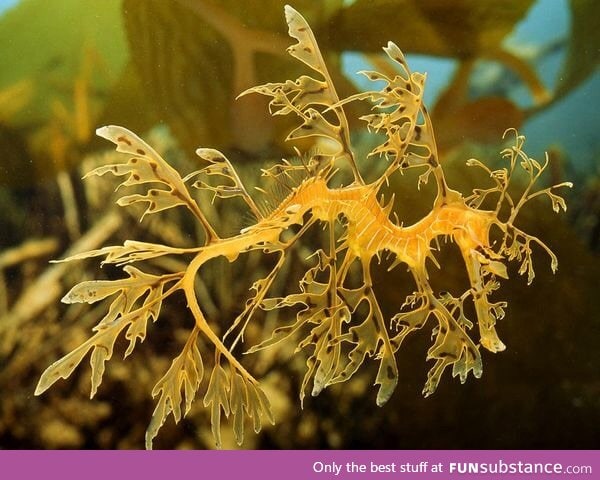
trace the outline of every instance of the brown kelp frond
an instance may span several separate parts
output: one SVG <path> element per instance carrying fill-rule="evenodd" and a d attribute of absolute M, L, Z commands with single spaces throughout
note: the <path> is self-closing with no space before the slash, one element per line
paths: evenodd
<path fill-rule="evenodd" d="M 426 396 L 433 394 L 447 369 L 464 384 L 470 374 L 479 379 L 483 370 L 481 348 L 497 353 L 507 348 L 496 333 L 497 322 L 506 316 L 507 302 L 494 298 L 502 281 L 508 278 L 507 262 L 517 260 L 529 283 L 534 279 L 532 248 L 535 243 L 550 255 L 553 272 L 558 261 L 548 246 L 516 225 L 520 211 L 535 197 L 548 197 L 556 213 L 567 208 L 557 189 L 572 186 L 567 182 L 543 188 L 537 187 L 547 166 L 527 156 L 522 149 L 524 138 L 515 133 L 515 144 L 502 152 L 509 166 L 494 171 L 475 158 L 466 163 L 484 170 L 492 181 L 491 187 L 475 189 L 467 198 L 448 187 L 439 159 L 430 118 L 422 101 L 425 75 L 411 72 L 400 50 L 391 41 L 385 49 L 398 73 L 363 72 L 372 81 L 383 81 L 383 88 L 339 100 L 313 35 L 305 20 L 292 7 L 285 7 L 290 35 L 298 41 L 288 52 L 320 75 L 319 79 L 303 75 L 295 81 L 267 84 L 245 91 L 269 96 L 272 115 L 296 114 L 303 122 L 287 138 L 312 141 L 307 153 L 298 150 L 301 166 L 286 160 L 262 171 L 264 177 L 281 188 L 276 204 L 267 210 L 258 208 L 231 162 L 219 151 L 203 147 L 196 152 L 209 165 L 183 178 L 143 141 L 122 127 L 105 127 L 97 131 L 130 157 L 127 162 L 98 167 L 87 175 L 128 175 L 121 185 L 143 189 L 148 182 L 158 186 L 119 198 L 118 204 L 148 203 L 144 215 L 184 205 L 207 233 L 204 244 L 188 249 L 127 239 L 124 244 L 71 255 L 66 261 L 102 256 L 103 262 L 121 268 L 127 277 L 115 280 L 84 281 L 64 296 L 64 303 L 90 303 L 113 298 L 91 338 L 43 372 L 35 394 L 41 394 L 59 378 L 67 378 L 91 350 L 92 395 L 96 392 L 117 337 L 123 330 L 129 343 L 126 356 L 145 338 L 148 319 L 157 320 L 164 300 L 176 291 L 183 292 L 193 323 L 185 345 L 152 392 L 158 400 L 145 437 L 148 449 L 170 413 L 177 423 L 190 409 L 195 396 L 203 394 L 203 404 L 210 412 L 212 431 L 217 447 L 222 445 L 221 426 L 224 417 L 230 417 L 236 442 L 242 443 L 247 420 L 258 433 L 265 419 L 274 422 L 268 398 L 236 354 L 249 329 L 266 316 L 282 318 L 293 311 L 291 320 L 284 321 L 245 352 L 259 355 L 288 341 L 295 346 L 295 352 L 307 351 L 306 368 L 299 392 L 302 404 L 309 387 L 313 397 L 331 385 L 349 380 L 368 359 L 377 362 L 377 405 L 382 405 L 393 395 L 399 376 L 396 355 L 409 335 L 432 323 L 432 342 L 425 359 L 433 362 L 422 393 Z M 244 267 L 253 280 L 245 303 L 222 331 L 213 325 L 216 308 L 201 292 L 199 279 L 206 264 L 221 257 Z M 411 226 L 394 220 L 394 194 L 386 205 L 380 190 L 394 171 L 422 167 L 419 185 L 433 175 L 438 190 L 429 213 Z M 364 117 L 368 129 L 383 133 L 386 140 L 370 154 L 383 156 L 389 164 L 378 178 L 366 185 L 358 171 L 350 145 L 343 104 L 357 100 L 372 101 L 375 112 Z M 239 196 L 256 222 L 225 238 L 218 237 L 206 214 L 208 205 L 198 204 L 186 186 L 194 178 L 194 186 L 226 201 Z M 390 257 L 389 271 L 401 265 L 407 269 L 416 287 L 390 319 L 378 297 L 372 263 Z M 428 274 L 432 264 L 444 274 L 444 267 L 435 257 L 441 239 L 458 246 L 469 283 L 460 295 L 437 291 Z M 337 172 L 336 160 L 344 160 L 355 176 L 349 185 L 341 186 L 331 180 Z M 146 273 L 143 264 L 169 260 L 178 267 L 163 275 Z M 300 250 L 308 267 L 293 269 L 301 278 L 294 288 L 288 281 L 289 266 Z M 269 259 L 257 269 L 237 260 L 249 251 L 248 259 L 263 256 Z M 203 381 L 207 350 L 212 355 L 211 374 Z"/>

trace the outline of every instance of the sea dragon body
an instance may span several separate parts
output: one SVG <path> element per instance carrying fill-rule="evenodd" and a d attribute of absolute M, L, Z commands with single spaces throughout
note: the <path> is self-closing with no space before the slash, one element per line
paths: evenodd
<path fill-rule="evenodd" d="M 339 99 L 308 23 L 292 7 L 285 7 L 290 36 L 299 41 L 287 51 L 319 75 L 254 87 L 246 92 L 269 96 L 272 115 L 296 115 L 302 124 L 288 135 L 288 141 L 311 140 L 314 147 L 299 167 L 287 161 L 262 173 L 287 186 L 291 192 L 267 212 L 261 210 L 244 186 L 231 162 L 220 152 L 203 147 L 196 152 L 209 166 L 184 178 L 144 141 L 123 127 L 102 127 L 96 133 L 114 143 L 129 161 L 97 168 L 85 176 L 110 174 L 127 177 L 120 185 L 145 191 L 121 197 L 117 203 L 124 207 L 138 202 L 148 206 L 142 216 L 181 206 L 189 211 L 204 231 L 204 244 L 189 249 L 129 240 L 122 244 L 69 257 L 66 261 L 103 256 L 103 262 L 123 267 L 127 278 L 81 282 L 63 297 L 64 303 L 95 302 L 112 297 L 110 308 L 87 341 L 49 367 L 41 377 L 35 394 L 41 394 L 60 378 L 67 378 L 91 350 L 92 396 L 96 392 L 118 336 L 124 331 L 129 344 L 126 357 L 145 336 L 148 319 L 158 320 L 163 300 L 182 290 L 195 323 L 184 346 L 151 393 L 159 398 L 145 437 L 148 448 L 170 412 L 177 422 L 190 408 L 204 377 L 204 360 L 197 344 L 202 335 L 214 348 L 214 362 L 203 401 L 210 410 L 213 435 L 219 446 L 221 414 L 232 415 L 235 438 L 242 443 L 245 417 L 250 418 L 257 433 L 264 417 L 273 422 L 269 401 L 258 382 L 232 352 L 243 341 L 246 327 L 266 312 L 296 308 L 293 322 L 276 326 L 269 337 L 246 351 L 253 354 L 286 341 L 297 341 L 297 351 L 308 349 L 307 367 L 300 391 L 302 400 L 311 381 L 313 396 L 332 384 L 347 381 L 368 358 L 379 362 L 377 404 L 382 405 L 391 397 L 399 378 L 395 354 L 409 334 L 423 328 L 430 318 L 438 321 L 426 359 L 434 361 L 423 391 L 426 396 L 434 392 L 446 367 L 464 383 L 470 371 L 477 378 L 483 373 L 479 346 L 495 353 L 505 349 L 496 332 L 496 322 L 504 317 L 506 302 L 489 300 L 507 275 L 506 262 L 520 261 L 519 273 L 533 281 L 532 244 L 537 244 L 549 254 L 553 272 L 557 267 L 556 257 L 543 242 L 514 225 L 520 211 L 528 201 L 541 196 L 550 198 L 554 211 L 566 210 L 566 203 L 554 190 L 569 183 L 533 190 L 549 162 L 541 164 L 522 152 L 524 138 L 515 132 L 515 143 L 501 152 L 508 167 L 492 170 L 474 158 L 466 163 L 484 170 L 493 186 L 475 190 L 467 198 L 447 185 L 435 142 L 431 121 L 422 101 L 425 75 L 410 71 L 401 51 L 391 42 L 383 49 L 394 66 L 391 73 L 364 72 L 368 79 L 383 83 L 383 88 Z M 268 274 L 254 282 L 243 309 L 222 336 L 206 316 L 196 291 L 203 265 L 220 256 L 233 263 L 243 254 L 252 250 L 277 257 Z M 411 226 L 392 221 L 394 201 L 384 204 L 380 190 L 395 173 L 415 168 L 424 170 L 419 185 L 433 176 L 438 190 L 429 213 Z M 191 185 L 223 199 L 240 197 L 257 221 L 237 234 L 224 238 L 213 228 L 201 204 L 190 191 L 189 182 L 196 177 L 225 180 L 217 185 L 198 180 Z M 365 182 L 352 148 L 344 106 L 351 101 L 370 101 L 375 112 L 362 117 L 369 130 L 382 134 L 385 141 L 370 153 L 384 168 L 376 180 Z M 387 254 L 394 258 L 389 270 L 404 264 L 414 279 L 415 288 L 391 319 L 384 318 L 373 284 L 371 265 Z M 461 295 L 435 291 L 429 280 L 428 263 L 441 267 L 434 255 L 442 239 L 456 244 L 462 254 L 470 285 Z M 323 226 L 328 239 L 314 249 L 297 290 L 282 297 L 268 297 L 295 244 L 309 239 L 305 234 L 316 224 Z M 163 256 L 182 256 L 183 270 L 155 276 L 136 267 Z M 468 332 L 475 326 L 464 306 L 468 298 L 473 301 L 480 337 L 474 341 Z M 520 196 L 508 189 L 518 170 L 526 176 Z M 353 175 L 350 184 L 339 187 L 339 170 Z M 286 180 L 301 169 L 304 179 L 292 187 Z"/>

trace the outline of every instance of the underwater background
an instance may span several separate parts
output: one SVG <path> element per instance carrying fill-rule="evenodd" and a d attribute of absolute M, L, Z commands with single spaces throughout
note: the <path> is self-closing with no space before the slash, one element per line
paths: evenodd
<path fill-rule="evenodd" d="M 74 264 L 50 264 L 48 260 L 130 239 L 167 239 L 175 244 L 194 244 L 195 234 L 179 216 L 141 222 L 113 204 L 114 183 L 81 181 L 82 175 L 105 160 L 109 150 L 93 133 L 98 126 L 117 123 L 137 132 L 183 172 L 194 166 L 194 150 L 200 146 L 221 149 L 248 177 L 273 160 L 292 154 L 282 141 L 290 126 L 269 118 L 265 102 L 234 97 L 255 84 L 294 78 L 299 67 L 283 54 L 288 41 L 281 1 L 249 2 L 197 0 L 42 0 L 0 1 L 0 448 L 142 448 L 145 428 L 155 406 L 150 391 L 178 351 L 188 322 L 185 300 L 170 303 L 142 346 L 122 362 L 123 343 L 108 366 L 96 398 L 90 400 L 88 362 L 39 398 L 32 395 L 40 375 L 48 365 L 86 339 L 102 312 L 96 306 L 60 304 L 60 299 L 75 282 L 116 273 L 91 261 Z M 575 185 L 567 195 L 568 213 L 556 215 L 547 204 L 537 202 L 522 221 L 554 250 L 559 260 L 559 272 L 552 274 L 546 257 L 536 254 L 536 280 L 531 286 L 512 268 L 500 291 L 509 308 L 498 329 L 508 349 L 498 354 L 483 353 L 483 378 L 469 378 L 465 385 L 447 375 L 434 395 L 425 399 L 420 393 L 429 367 L 425 361 L 429 332 L 423 331 L 399 350 L 400 383 L 386 406 L 375 407 L 374 368 L 365 368 L 351 380 L 307 399 L 300 410 L 298 395 L 306 358 L 284 350 L 254 363 L 253 370 L 264 380 L 277 422 L 257 435 L 247 435 L 242 448 L 600 448 L 597 433 L 600 422 L 600 255 L 600 149 L 598 130 L 600 33 L 594 23 L 600 17 L 599 4 L 592 0 L 421 1 L 400 0 L 304 2 L 289 2 L 309 20 L 342 93 L 346 96 L 367 86 L 355 72 L 377 63 L 382 47 L 391 39 L 403 50 L 413 71 L 427 72 L 425 99 L 429 107 L 450 186 L 470 190 L 475 180 L 465 173 L 464 161 L 474 156 L 491 165 L 498 161 L 504 129 L 514 127 L 527 136 L 525 151 L 540 160 L 547 150 L 551 164 L 547 184 L 570 181 Z M 214 448 L 209 417 L 198 398 L 188 416 L 177 426 L 170 417 L 155 441 L 155 448 Z M 214 264 L 213 283 L 207 283 L 216 321 L 235 315 L 249 286 L 241 272 L 224 263 Z M 434 280 L 443 286 L 465 281 L 455 252 L 448 250 Z M 387 312 L 402 303 L 397 280 L 388 277 L 377 284 Z M 283 53 L 251 52 L 245 35 L 257 31 Z M 418 218 L 426 209 L 416 192 L 398 193 L 405 210 Z M 239 211 L 217 210 L 223 228 L 233 232 L 246 224 Z M 354 142 L 366 152 L 373 143 L 360 121 L 351 124 Z M 235 447 L 233 436 L 222 441 L 227 449 Z M 249 261 L 245 268 L 260 268 Z"/>

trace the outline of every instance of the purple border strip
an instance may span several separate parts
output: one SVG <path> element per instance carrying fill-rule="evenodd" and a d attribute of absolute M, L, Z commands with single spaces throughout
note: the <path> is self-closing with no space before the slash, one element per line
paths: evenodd
<path fill-rule="evenodd" d="M 386 479 L 399 478 L 409 480 L 497 479 L 510 478 L 521 479 L 578 478 L 591 480 L 600 478 L 600 451 L 501 451 L 497 450 L 479 451 L 430 451 L 424 450 L 396 451 L 305 450 L 301 451 L 28 451 L 0 451 L 0 478 L 13 479 L 109 480 L 124 478 L 151 480 L 160 480 L 216 478 L 220 480 L 252 478 L 286 480 L 324 479 Z"/>

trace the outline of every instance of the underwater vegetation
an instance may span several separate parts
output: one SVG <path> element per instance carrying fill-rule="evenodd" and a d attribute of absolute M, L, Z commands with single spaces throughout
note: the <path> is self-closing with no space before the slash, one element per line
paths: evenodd
<path fill-rule="evenodd" d="M 69 256 L 60 263 L 100 256 L 102 263 L 123 270 L 118 279 L 82 281 L 62 297 L 65 303 L 94 303 L 105 300 L 108 305 L 92 336 L 45 370 L 34 393 L 41 394 L 61 378 L 68 378 L 91 351 L 91 397 L 98 391 L 107 362 L 121 333 L 127 341 L 126 358 L 146 336 L 148 321 L 158 321 L 166 299 L 182 293 L 193 322 L 182 349 L 151 393 L 158 400 L 145 435 L 148 449 L 169 415 L 180 422 L 200 394 L 208 411 L 215 443 L 220 447 L 222 415 L 231 416 L 236 442 L 242 441 L 247 419 L 257 433 L 265 421 L 274 422 L 269 399 L 259 380 L 242 364 L 241 348 L 250 356 L 290 342 L 297 352 L 306 351 L 306 367 L 299 391 L 302 403 L 308 390 L 314 397 L 330 386 L 349 381 L 366 361 L 376 362 L 377 405 L 388 402 L 399 381 L 398 352 L 410 335 L 430 325 L 433 339 L 425 358 L 432 363 L 422 392 L 427 397 L 435 392 L 445 371 L 465 382 L 470 372 L 479 379 L 483 372 L 481 349 L 499 353 L 506 348 L 496 333 L 496 323 L 504 317 L 508 302 L 495 298 L 502 279 L 508 278 L 508 262 L 518 262 L 518 273 L 534 281 L 533 253 L 537 248 L 549 255 L 551 271 L 557 271 L 556 254 L 539 238 L 519 228 L 519 219 L 531 200 L 547 197 L 555 213 L 567 208 L 557 189 L 572 186 L 568 181 L 544 188 L 539 181 L 549 162 L 538 162 L 523 151 L 524 138 L 513 129 L 505 132 L 512 144 L 501 152 L 504 165 L 496 170 L 473 158 L 465 164 L 482 172 L 488 182 L 465 196 L 450 186 L 440 159 L 430 115 L 423 102 L 425 75 L 411 71 L 400 49 L 391 41 L 383 48 L 396 70 L 361 72 L 376 85 L 372 90 L 340 98 L 310 26 L 297 11 L 286 5 L 285 14 L 293 44 L 287 52 L 311 71 L 294 79 L 251 87 L 239 96 L 265 95 L 272 116 L 290 116 L 297 124 L 285 139 L 297 146 L 298 158 L 261 170 L 268 183 L 280 185 L 287 193 L 277 196 L 268 193 L 268 185 L 258 188 L 259 194 L 270 198 L 267 206 L 250 193 L 236 167 L 218 149 L 200 148 L 195 152 L 207 165 L 183 176 L 144 141 L 124 127 L 110 126 L 98 129 L 96 134 L 114 143 L 123 161 L 99 166 L 85 176 L 121 176 L 119 206 L 143 205 L 142 219 L 180 206 L 189 212 L 203 233 L 202 245 L 185 247 L 134 240 Z M 232 264 L 254 251 L 271 259 L 271 269 L 253 283 L 240 313 L 230 321 L 224 334 L 208 315 L 198 293 L 207 263 L 222 257 Z M 418 186 L 433 182 L 435 194 L 427 215 L 408 226 L 395 216 L 395 195 L 385 201 L 382 194 L 393 178 L 418 169 Z M 413 293 L 399 300 L 394 316 L 385 317 L 377 294 L 374 264 L 389 263 L 388 270 L 406 268 L 413 280 Z M 218 230 L 194 191 L 205 191 L 224 201 L 242 200 L 254 221 L 233 235 Z M 459 249 L 470 286 L 459 295 L 435 290 L 430 281 L 431 269 L 445 270 L 435 255 L 448 242 Z M 366 102 L 372 112 L 360 118 L 380 143 L 365 157 L 352 146 L 346 109 L 353 103 Z M 299 247 L 309 251 L 301 278 L 282 295 L 273 296 L 273 285 Z M 245 349 L 246 332 L 270 312 L 278 312 L 278 325 L 261 341 Z M 144 270 L 144 262 L 174 256 L 181 269 L 160 274 Z"/>

